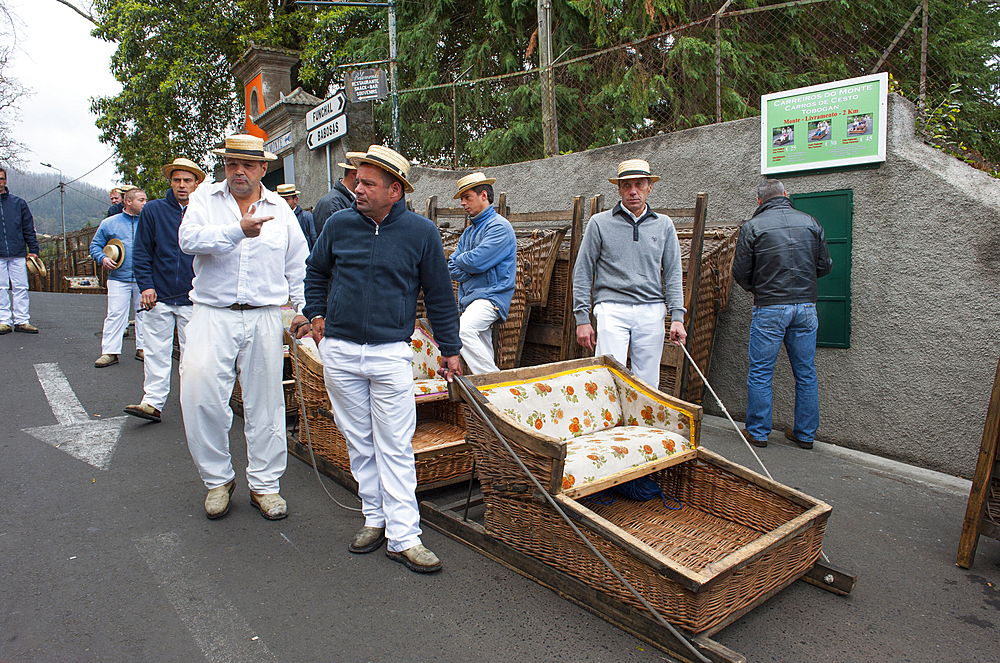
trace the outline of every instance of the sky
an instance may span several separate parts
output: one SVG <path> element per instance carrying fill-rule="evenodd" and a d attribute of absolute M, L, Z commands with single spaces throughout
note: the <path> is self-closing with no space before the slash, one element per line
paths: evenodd
<path fill-rule="evenodd" d="M 90 36 L 93 24 L 55 0 L 7 0 L 7 5 L 21 20 L 18 48 L 10 73 L 33 92 L 20 103 L 20 120 L 14 124 L 15 138 L 31 150 L 24 155 L 24 170 L 56 173 L 38 162 L 50 163 L 62 171 L 67 181 L 79 177 L 112 155 L 111 146 L 98 142 L 99 132 L 94 123 L 96 118 L 90 111 L 90 97 L 116 95 L 122 88 L 110 72 L 110 59 L 117 46 Z M 118 183 L 112 158 L 81 180 L 108 190 Z"/>

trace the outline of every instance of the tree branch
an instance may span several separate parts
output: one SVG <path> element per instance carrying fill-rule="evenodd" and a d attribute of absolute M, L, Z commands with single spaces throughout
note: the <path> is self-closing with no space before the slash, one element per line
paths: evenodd
<path fill-rule="evenodd" d="M 100 25 L 96 19 L 90 14 L 85 12 L 73 4 L 68 0 L 55 0 L 55 1 L 68 7 L 81 16 L 86 19 L 92 22 L 96 26 L 100 27 Z"/>

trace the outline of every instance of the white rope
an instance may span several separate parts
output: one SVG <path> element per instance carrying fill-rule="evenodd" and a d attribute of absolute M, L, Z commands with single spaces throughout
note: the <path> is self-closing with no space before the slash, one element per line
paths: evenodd
<path fill-rule="evenodd" d="M 300 429 L 304 430 L 312 464 L 316 477 L 324 491 L 333 502 L 343 509 L 361 513 L 361 509 L 347 506 L 338 501 L 330 492 L 323 481 L 319 472 L 313 447 L 311 443 L 311 439 L 308 422 L 305 414 L 306 410 L 304 400 L 301 382 L 299 375 L 299 359 L 297 347 L 301 342 L 291 334 L 293 342 L 291 346 L 294 359 L 294 377 L 296 382 L 300 411 Z"/>
<path fill-rule="evenodd" d="M 765 466 L 727 410 L 719 397 L 711 386 L 707 379 L 695 362 L 685 346 L 682 344 L 675 342 L 683 351 L 691 365 L 696 371 L 737 433 L 760 465 L 767 477 L 773 481 L 775 481 Z M 829 559 L 821 549 L 820 555 L 827 564 L 831 563 Z"/>

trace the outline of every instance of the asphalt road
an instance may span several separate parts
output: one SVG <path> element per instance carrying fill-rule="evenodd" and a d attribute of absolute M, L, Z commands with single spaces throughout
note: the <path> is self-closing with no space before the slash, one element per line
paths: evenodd
<path fill-rule="evenodd" d="M 174 384 L 161 425 L 128 418 L 105 470 L 99 469 L 23 431 L 57 423 L 34 366 L 56 362 L 91 419 L 109 420 L 141 397 L 142 364 L 133 360 L 131 338 L 117 367 L 94 369 L 106 299 L 96 296 L 31 293 L 32 321 L 42 333 L 0 336 L 0 500 L 0 661 L 7 663 L 82 661 L 237 661 L 241 662 L 372 661 L 663 661 L 667 656 L 533 583 L 426 527 L 423 541 L 443 559 L 443 572 L 428 576 L 413 573 L 379 553 L 357 557 L 346 552 L 347 542 L 363 521 L 331 503 L 308 466 L 291 457 L 281 486 L 291 512 L 286 521 L 268 522 L 249 503 L 245 482 L 240 478 L 229 515 L 209 522 L 202 511 L 205 491 L 187 451 Z M 994 661 L 1000 644 L 1000 542 L 982 538 L 974 569 L 965 572 L 954 564 L 968 492 L 967 483 L 823 446 L 809 453 L 780 442 L 778 433 L 761 456 L 776 479 L 832 504 L 825 549 L 833 564 L 859 574 L 857 589 L 846 599 L 798 582 L 714 637 L 752 661 Z M 704 427 L 704 445 L 754 469 L 754 461 L 733 433 L 711 421 Z M 245 445 L 238 417 L 231 441 L 239 478 L 245 466 Z M 349 492 L 329 482 L 329 489 L 342 503 L 355 503 Z"/>

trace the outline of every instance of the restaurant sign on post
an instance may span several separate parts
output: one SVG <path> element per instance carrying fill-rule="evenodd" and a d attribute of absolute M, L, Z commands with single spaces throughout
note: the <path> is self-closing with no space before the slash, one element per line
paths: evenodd
<path fill-rule="evenodd" d="M 888 73 L 872 75 L 764 95 L 761 99 L 761 172 L 765 175 L 885 162 L 886 153 Z"/>
<path fill-rule="evenodd" d="M 369 68 L 363 69 L 349 70 L 345 78 L 347 93 L 352 103 L 372 100 L 377 101 L 384 99 L 388 94 L 388 90 L 385 71 L 380 68 Z"/>

